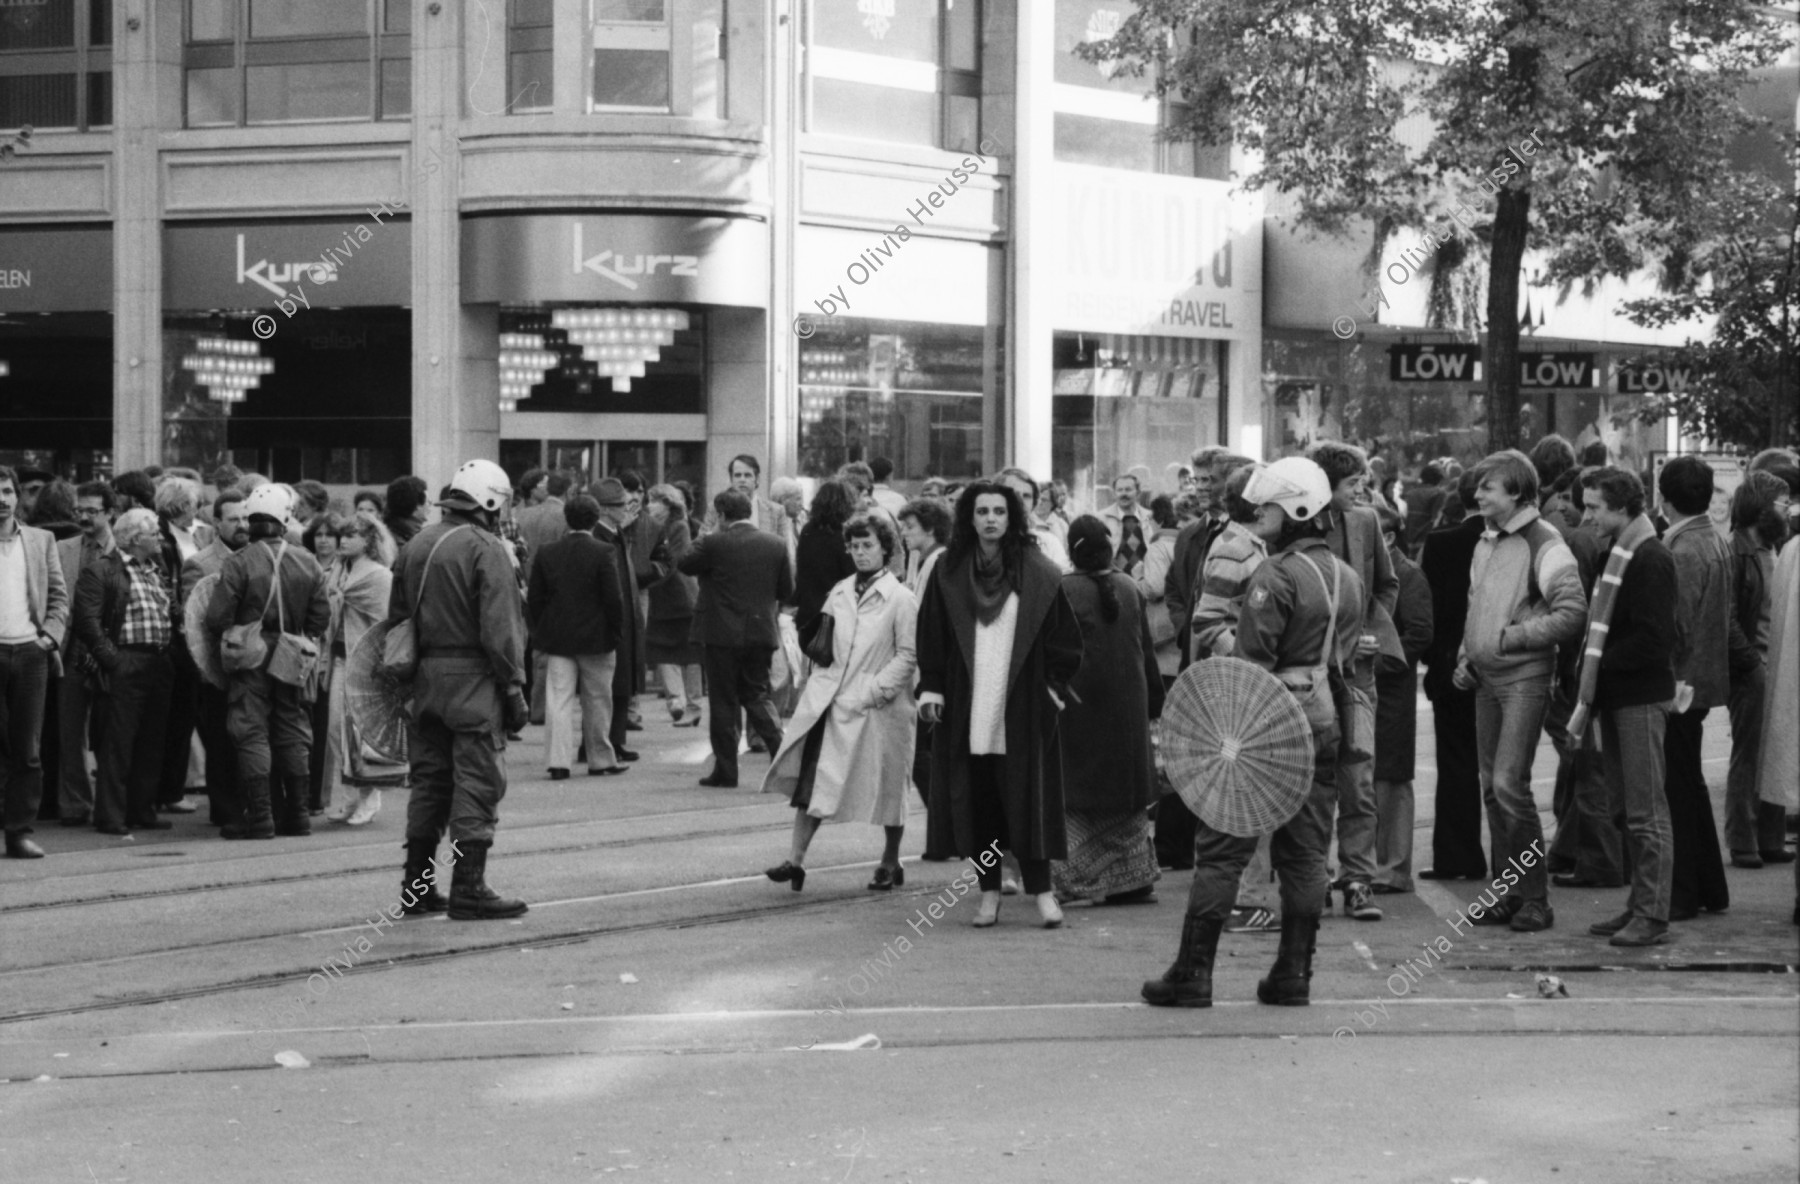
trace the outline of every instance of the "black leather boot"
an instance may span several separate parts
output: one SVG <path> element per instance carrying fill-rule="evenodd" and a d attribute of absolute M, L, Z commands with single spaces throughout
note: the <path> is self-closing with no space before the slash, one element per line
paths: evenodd
<path fill-rule="evenodd" d="M 459 844 L 460 854 L 454 865 L 448 917 L 453 920 L 507 919 L 519 916 L 529 910 L 525 902 L 501 897 L 485 884 L 485 868 L 491 842 L 469 840 Z"/>
<path fill-rule="evenodd" d="M 1266 1004 L 1288 1006 L 1304 1006 L 1309 1004 L 1309 985 L 1319 919 L 1316 915 L 1294 916 L 1284 911 L 1281 922 L 1280 942 L 1276 961 L 1269 975 L 1258 982 L 1257 993 L 1259 1000 Z"/>
<path fill-rule="evenodd" d="M 275 774 L 281 781 L 282 794 L 277 813 L 277 834 L 288 837 L 308 837 L 312 834 L 308 804 L 308 773 L 302 772 L 297 774 Z"/>
<path fill-rule="evenodd" d="M 246 778 L 239 784 L 242 809 L 241 819 L 221 828 L 220 837 L 227 839 L 271 839 L 276 836 L 271 805 L 269 780 L 265 778 Z"/>
<path fill-rule="evenodd" d="M 402 912 L 407 916 L 422 916 L 449 910 L 449 903 L 436 887 L 435 857 L 438 845 L 436 839 L 409 839 L 405 844 L 406 856 L 401 893 Z"/>
<path fill-rule="evenodd" d="M 1146 1002 L 1154 1006 L 1197 1008 L 1209 1008 L 1212 1004 L 1212 975 L 1223 919 L 1215 917 L 1203 918 L 1190 913 L 1185 918 L 1181 944 L 1176 960 L 1160 979 L 1145 981 L 1141 993 Z"/>

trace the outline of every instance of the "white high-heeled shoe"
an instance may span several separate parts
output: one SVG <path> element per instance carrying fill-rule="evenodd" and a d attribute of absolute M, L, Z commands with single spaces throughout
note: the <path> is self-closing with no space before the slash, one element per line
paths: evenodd
<path fill-rule="evenodd" d="M 377 789 L 364 789 L 362 798 L 354 810 L 346 820 L 348 825 L 355 826 L 364 825 L 371 821 L 381 807 L 381 791 Z"/>
<path fill-rule="evenodd" d="M 1035 897 L 1044 929 L 1053 929 L 1061 927 L 1064 920 L 1063 913 L 1053 891 L 1039 894 Z"/>
<path fill-rule="evenodd" d="M 981 895 L 980 905 L 971 927 L 980 928 L 994 927 L 997 923 L 1001 893 L 984 891 Z"/>

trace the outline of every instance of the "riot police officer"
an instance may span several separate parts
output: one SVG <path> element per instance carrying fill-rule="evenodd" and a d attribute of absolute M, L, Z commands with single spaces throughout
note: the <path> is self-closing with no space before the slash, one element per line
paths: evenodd
<path fill-rule="evenodd" d="M 1351 668 L 1361 631 L 1364 591 L 1357 573 L 1333 554 L 1325 541 L 1324 513 L 1332 499 L 1326 473 L 1309 459 L 1285 458 L 1255 472 L 1242 495 L 1258 511 L 1260 535 L 1271 539 L 1270 558 L 1253 574 L 1240 615 L 1235 656 L 1270 670 L 1302 704 L 1312 729 L 1315 761 L 1313 783 L 1298 813 L 1272 835 L 1270 858 L 1280 878 L 1282 919 L 1278 955 L 1270 975 L 1258 982 L 1257 997 L 1266 1004 L 1306 1005 L 1316 934 L 1328 884 L 1326 864 L 1336 792 L 1335 770 L 1340 733 L 1330 671 Z M 1161 979 L 1145 982 L 1141 994 L 1152 1006 L 1211 1007 L 1213 966 L 1222 927 L 1234 903 L 1241 873 L 1257 847 L 1257 838 L 1227 835 L 1199 821 L 1195 841 L 1195 867 L 1179 954 Z M 1336 605 L 1332 656 L 1325 652 Z"/>
<path fill-rule="evenodd" d="M 485 883 L 485 868 L 506 786 L 504 755 L 507 733 L 523 727 L 529 714 L 523 693 L 525 633 L 518 585 L 505 544 L 494 534 L 500 511 L 513 491 L 504 470 L 488 460 L 472 460 L 460 467 L 439 504 L 443 517 L 410 540 L 396 563 L 388 618 L 390 626 L 413 617 L 419 657 L 407 727 L 412 786 L 407 813 L 403 907 L 411 915 L 448 910 L 451 920 L 509 919 L 528 911 L 525 902 L 500 897 Z M 433 883 L 430 873 L 440 838 L 448 829 L 456 857 L 448 902 L 432 886 L 420 897 L 416 885 Z"/>

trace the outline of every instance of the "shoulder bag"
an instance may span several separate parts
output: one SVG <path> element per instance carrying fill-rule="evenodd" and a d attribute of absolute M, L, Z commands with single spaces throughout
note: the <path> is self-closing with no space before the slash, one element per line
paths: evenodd
<path fill-rule="evenodd" d="M 1372 759 L 1375 741 L 1375 704 L 1369 695 L 1356 685 L 1337 659 L 1335 629 L 1340 587 L 1339 573 L 1334 562 L 1333 579 L 1325 589 L 1329 607 L 1328 627 L 1319 671 L 1326 676 L 1335 705 L 1340 733 L 1340 751 L 1344 762 L 1355 763 Z M 1324 586 L 1324 574 L 1308 554 L 1303 556 Z"/>
<path fill-rule="evenodd" d="M 321 653 L 317 642 L 303 634 L 286 632 L 285 613 L 278 564 L 272 576 L 274 597 L 277 609 L 277 639 L 268 667 L 268 676 L 275 681 L 301 689 L 303 700 L 311 702 L 316 696 Z"/>
<path fill-rule="evenodd" d="M 416 621 L 431 566 L 438 550 L 450 536 L 466 528 L 458 525 L 444 533 L 428 553 L 410 615 L 405 619 L 391 626 L 383 642 L 383 649 L 379 667 L 384 676 L 403 684 L 412 682 L 416 676 L 418 663 L 417 628 Z"/>
<path fill-rule="evenodd" d="M 810 635 L 805 641 L 803 653 L 812 664 L 819 667 L 829 667 L 834 663 L 835 618 L 828 612 L 822 610 L 807 631 Z"/>
<path fill-rule="evenodd" d="M 263 618 L 266 614 L 269 601 L 265 597 L 265 603 L 256 620 L 230 627 L 221 634 L 220 649 L 221 665 L 225 672 L 232 673 L 260 670 L 268 660 L 268 649 L 263 637 Z M 288 545 L 285 539 L 277 550 L 271 573 L 272 595 L 279 590 L 280 567 Z"/>

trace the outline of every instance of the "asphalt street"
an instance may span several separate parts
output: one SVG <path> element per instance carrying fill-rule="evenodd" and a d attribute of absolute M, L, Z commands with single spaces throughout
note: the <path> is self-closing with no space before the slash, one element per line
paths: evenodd
<path fill-rule="evenodd" d="M 1732 909 L 1678 925 L 1675 943 L 1641 952 L 1613 949 L 1585 928 L 1620 909 L 1625 891 L 1551 890 L 1557 926 L 1537 935 L 1451 924 L 1477 886 L 1424 882 L 1418 895 L 1386 897 L 1384 922 L 1326 919 L 1308 1009 L 1258 1006 L 1253 985 L 1273 958 L 1274 936 L 1226 935 L 1210 1011 L 1147 1009 L 1137 990 L 1172 958 L 1189 875 L 1166 872 L 1153 905 L 1070 909 L 1064 929 L 1044 932 L 1028 899 L 1007 898 L 996 930 L 970 930 L 975 898 L 943 894 L 968 865 L 919 862 L 923 812 L 907 833 L 905 887 L 889 895 L 864 890 L 882 841 L 876 827 L 824 827 L 799 894 L 759 874 L 785 857 L 791 810 L 754 787 L 767 758 L 746 757 L 742 790 L 695 785 L 708 763 L 704 730 L 674 730 L 649 702 L 640 763 L 624 778 L 546 779 L 539 727 L 508 751 L 512 779 L 488 880 L 533 907 L 516 922 L 378 921 L 399 890 L 404 794 L 391 794 L 373 824 L 266 843 L 218 843 L 200 813 L 126 841 L 50 826 L 38 833 L 51 858 L 0 865 L 0 1181 L 586 1181 L 623 1173 L 664 1180 L 1193 1179 L 1239 1181 L 1793 1181 L 1800 1172 L 1800 959 L 1791 867 L 1730 872 Z M 1433 781 L 1429 718 L 1422 719 L 1418 851 L 1428 855 Z M 1706 748 L 1715 801 L 1722 800 L 1728 733 L 1719 711 Z M 1554 757 L 1546 741 L 1538 753 L 1538 802 L 1548 811 Z"/>

